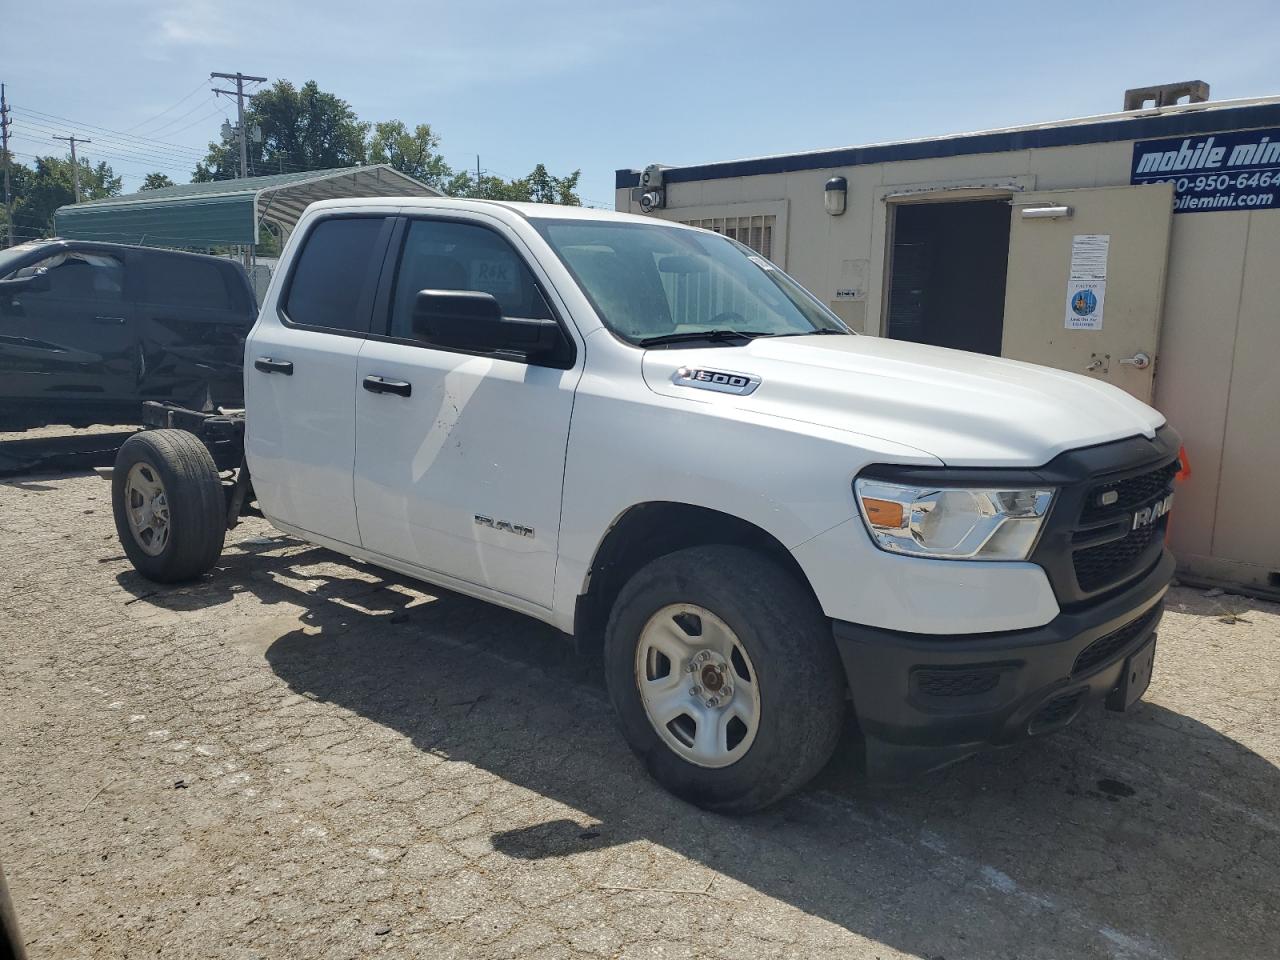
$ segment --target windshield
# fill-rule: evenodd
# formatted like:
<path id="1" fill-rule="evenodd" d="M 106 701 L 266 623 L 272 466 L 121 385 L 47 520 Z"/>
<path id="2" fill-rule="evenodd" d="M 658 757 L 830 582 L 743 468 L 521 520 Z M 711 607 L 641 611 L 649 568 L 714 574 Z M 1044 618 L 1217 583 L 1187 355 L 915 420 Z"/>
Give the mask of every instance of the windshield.
<path id="1" fill-rule="evenodd" d="M 532 221 L 581 286 L 607 328 L 632 344 L 651 346 L 665 339 L 680 342 L 700 340 L 731 345 L 759 336 L 792 336 L 819 333 L 849 333 L 837 317 L 773 264 L 736 241 L 711 233 L 659 224 L 547 219 Z"/>
<path id="2" fill-rule="evenodd" d="M 38 249 L 45 244 L 37 242 L 30 242 L 14 246 L 0 252 L 0 279 L 8 279 L 15 266 L 34 250 Z"/>

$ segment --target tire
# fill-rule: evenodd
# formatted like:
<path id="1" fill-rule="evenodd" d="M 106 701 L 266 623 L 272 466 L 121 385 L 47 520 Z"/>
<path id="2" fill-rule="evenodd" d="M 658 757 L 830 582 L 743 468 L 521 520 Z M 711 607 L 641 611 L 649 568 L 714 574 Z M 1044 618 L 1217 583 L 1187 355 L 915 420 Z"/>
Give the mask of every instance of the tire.
<path id="1" fill-rule="evenodd" d="M 756 551 L 734 546 L 714 545 L 682 550 L 656 559 L 637 572 L 620 591 L 606 628 L 604 657 L 607 686 L 625 738 L 659 784 L 693 804 L 719 812 L 739 814 L 760 810 L 799 789 L 818 773 L 831 756 L 841 734 L 845 709 L 845 679 L 827 620 L 809 592 L 778 565 Z M 696 652 L 678 667 L 671 656 L 669 672 L 661 667 L 668 616 Z M 725 663 L 722 654 L 704 651 L 714 669 L 699 666 L 700 644 L 719 646 L 726 627 L 737 650 Z M 649 716 L 679 710 L 687 692 L 689 712 L 665 724 Z M 706 720 L 708 735 L 716 744 L 698 753 L 699 714 Z M 701 714 L 711 685 L 730 697 Z M 721 736 L 722 716 L 740 713 L 746 720 L 730 718 Z M 735 722 L 741 727 L 733 747 Z M 659 685 L 669 693 L 654 694 Z"/>
<path id="2" fill-rule="evenodd" d="M 164 584 L 194 579 L 211 569 L 222 551 L 226 530 L 226 501 L 215 464 L 202 442 L 192 433 L 174 428 L 142 431 L 129 438 L 118 451 L 112 476 L 113 511 L 118 537 L 133 567 L 148 579 Z M 164 500 L 158 502 L 153 495 L 157 487 Z M 140 518 L 150 522 L 144 529 Z"/>

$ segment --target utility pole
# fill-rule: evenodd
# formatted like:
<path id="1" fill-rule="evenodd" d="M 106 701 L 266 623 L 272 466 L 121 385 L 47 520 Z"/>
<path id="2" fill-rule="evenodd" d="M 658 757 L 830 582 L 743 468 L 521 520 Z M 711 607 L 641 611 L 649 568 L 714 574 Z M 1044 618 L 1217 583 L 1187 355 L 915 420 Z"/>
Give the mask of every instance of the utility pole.
<path id="1" fill-rule="evenodd" d="M 236 87 L 234 91 L 214 88 L 214 93 L 236 97 L 237 106 L 237 132 L 239 143 L 239 178 L 244 179 L 248 177 L 247 145 L 248 133 L 245 126 L 244 111 L 244 82 L 263 83 L 267 81 L 266 77 L 247 76 L 239 72 L 234 73 L 212 72 L 211 78 L 234 80 Z M 248 247 L 242 248 L 242 259 L 247 271 L 254 265 L 256 250 L 256 243 L 251 243 Z"/>
<path id="2" fill-rule="evenodd" d="M 266 77 L 249 76 L 238 72 L 233 74 L 220 72 L 212 72 L 210 78 L 220 78 L 235 81 L 236 87 L 234 91 L 215 88 L 213 93 L 235 96 L 237 103 L 240 169 L 239 178 L 247 178 L 248 174 L 247 151 L 247 134 L 244 121 L 244 82 L 266 82 Z"/>
<path id="3" fill-rule="evenodd" d="M 54 135 L 51 139 L 66 141 L 70 143 L 70 150 L 75 199 L 76 204 L 81 202 L 81 192 L 78 163 L 76 151 L 76 147 L 77 143 L 92 143 L 90 139 L 78 138 L 73 135 L 64 137 Z"/>
<path id="4" fill-rule="evenodd" d="M 10 123 L 9 110 L 5 93 L 5 85 L 0 82 L 0 150 L 3 154 L 4 178 L 4 201 L 5 205 L 8 239 L 7 246 L 12 247 L 14 243 L 13 213 L 10 180 L 9 128 Z"/>

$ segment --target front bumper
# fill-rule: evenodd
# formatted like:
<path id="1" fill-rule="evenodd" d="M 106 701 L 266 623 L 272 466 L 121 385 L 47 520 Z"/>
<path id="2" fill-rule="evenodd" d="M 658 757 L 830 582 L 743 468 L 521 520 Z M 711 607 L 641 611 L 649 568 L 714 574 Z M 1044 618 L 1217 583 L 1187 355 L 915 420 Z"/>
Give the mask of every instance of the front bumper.
<path id="1" fill-rule="evenodd" d="M 857 717 L 866 741 L 867 771 L 873 779 L 899 780 L 954 761 L 984 749 L 1006 745 L 1067 726 L 1088 703 L 1106 699 L 1117 687 L 1127 658 L 1153 637 L 1163 611 L 1163 599 L 1174 572 L 1174 559 L 1166 549 L 1146 575 L 1113 596 L 1062 612 L 1044 627 L 995 633 L 946 636 L 913 634 L 834 621 L 834 637 L 846 671 Z"/>

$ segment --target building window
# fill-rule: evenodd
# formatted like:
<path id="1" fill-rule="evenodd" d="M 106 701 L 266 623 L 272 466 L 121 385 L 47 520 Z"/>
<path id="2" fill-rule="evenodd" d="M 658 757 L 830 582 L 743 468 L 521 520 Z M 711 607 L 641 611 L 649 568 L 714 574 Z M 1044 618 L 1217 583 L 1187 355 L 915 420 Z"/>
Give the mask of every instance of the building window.
<path id="1" fill-rule="evenodd" d="M 738 241 L 773 262 L 773 236 L 776 220 L 775 215 L 754 215 L 756 216 L 720 217 L 679 221 L 683 224 L 710 230 Z"/>

